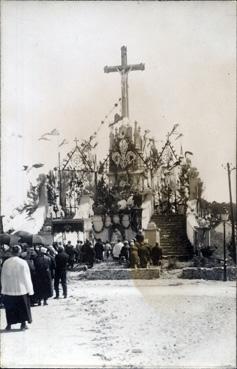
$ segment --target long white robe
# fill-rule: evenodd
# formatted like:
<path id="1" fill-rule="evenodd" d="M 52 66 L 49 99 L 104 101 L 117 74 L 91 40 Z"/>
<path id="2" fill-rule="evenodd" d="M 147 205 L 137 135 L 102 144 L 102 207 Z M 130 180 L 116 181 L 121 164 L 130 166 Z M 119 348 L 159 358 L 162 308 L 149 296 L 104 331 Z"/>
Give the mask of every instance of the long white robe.
<path id="1" fill-rule="evenodd" d="M 1 278 L 2 290 L 1 292 L 3 295 L 18 296 L 27 294 L 32 295 L 34 294 L 30 271 L 29 267 L 26 261 L 16 256 L 11 257 L 4 262 L 2 269 Z"/>

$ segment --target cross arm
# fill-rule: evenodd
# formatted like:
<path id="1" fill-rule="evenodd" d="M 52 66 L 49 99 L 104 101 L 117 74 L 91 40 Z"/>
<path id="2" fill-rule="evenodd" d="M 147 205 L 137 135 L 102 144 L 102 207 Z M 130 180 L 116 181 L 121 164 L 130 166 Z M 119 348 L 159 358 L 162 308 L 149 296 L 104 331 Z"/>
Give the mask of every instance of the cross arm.
<path id="1" fill-rule="evenodd" d="M 121 70 L 121 66 L 114 66 L 108 67 L 110 66 L 106 66 L 104 67 L 104 71 L 105 73 L 116 72 L 120 72 Z"/>
<path id="2" fill-rule="evenodd" d="M 136 64 L 130 65 L 127 66 L 128 71 L 144 70 L 145 70 L 145 64 L 141 63 L 140 64 Z"/>
<path id="3" fill-rule="evenodd" d="M 136 64 L 128 65 L 124 67 L 120 65 L 121 66 L 106 66 L 104 67 L 104 71 L 105 73 L 116 72 L 122 72 L 122 71 L 126 73 L 127 72 L 139 70 L 145 70 L 145 64 L 141 63 L 140 64 Z"/>

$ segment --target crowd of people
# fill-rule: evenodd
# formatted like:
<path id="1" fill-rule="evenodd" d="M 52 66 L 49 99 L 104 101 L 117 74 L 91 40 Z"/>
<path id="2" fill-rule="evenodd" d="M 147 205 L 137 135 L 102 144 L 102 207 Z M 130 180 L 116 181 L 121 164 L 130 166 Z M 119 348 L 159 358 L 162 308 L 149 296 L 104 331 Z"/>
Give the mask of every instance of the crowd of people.
<path id="1" fill-rule="evenodd" d="M 162 255 L 162 249 L 157 241 L 154 245 L 149 244 L 148 239 L 144 239 L 144 237 L 142 234 L 138 234 L 135 239 L 129 241 L 125 240 L 118 240 L 118 242 L 113 244 L 108 241 L 104 243 L 100 239 L 96 241 L 94 248 L 95 252 L 95 261 L 108 261 L 109 259 L 116 260 L 121 264 L 123 264 L 127 267 L 134 268 L 147 268 L 151 265 L 156 266 L 161 265 Z"/>
<path id="2" fill-rule="evenodd" d="M 162 250 L 157 241 L 155 245 L 151 245 L 147 239 L 143 240 L 145 236 L 138 234 L 136 238 L 130 241 L 124 240 L 125 241 L 119 240 L 115 243 L 110 243 L 109 241 L 103 242 L 101 239 L 97 239 L 94 244 L 88 240 L 84 242 L 78 241 L 75 247 L 69 241 L 65 248 L 66 253 L 69 255 L 69 268 L 73 269 L 75 263 L 79 263 L 86 264 L 89 268 L 93 267 L 94 263 L 105 262 L 113 260 L 125 265 L 126 267 L 135 268 L 148 268 L 150 265 L 157 266 L 161 264 L 162 254 Z"/>
<path id="3" fill-rule="evenodd" d="M 91 241 L 87 240 L 85 242 L 79 241 L 74 245 L 69 241 L 64 245 L 59 242 L 54 242 L 52 245 L 45 247 L 43 241 L 33 246 L 25 244 L 10 246 L 6 245 L 2 245 L 0 249 L 1 283 L 1 305 L 5 307 L 7 324 L 6 328 L 7 332 L 11 330 L 11 325 L 21 323 L 20 329 L 24 330 L 28 328 L 25 322 L 32 323 L 31 311 L 31 307 L 37 305 L 48 305 L 48 299 L 55 294 L 54 299 L 59 299 L 60 295 L 60 283 L 62 287 L 63 298 L 67 298 L 67 271 L 74 269 L 75 264 L 81 264 L 86 265 L 89 269 L 93 267 L 94 263 L 107 262 L 112 260 L 131 268 L 147 268 L 151 265 L 157 266 L 161 264 L 162 254 L 162 250 L 157 242 L 152 247 L 142 234 L 138 234 L 134 240 L 126 241 L 118 240 L 118 243 L 103 242 L 99 238 L 93 245 Z"/>

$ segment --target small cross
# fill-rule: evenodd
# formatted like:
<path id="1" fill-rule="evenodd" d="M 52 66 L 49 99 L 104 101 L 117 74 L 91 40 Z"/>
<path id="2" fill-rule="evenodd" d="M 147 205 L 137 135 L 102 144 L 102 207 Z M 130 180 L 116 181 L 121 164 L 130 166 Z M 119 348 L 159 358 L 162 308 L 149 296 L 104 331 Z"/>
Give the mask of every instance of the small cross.
<path id="1" fill-rule="evenodd" d="M 76 138 L 75 137 L 74 141 L 76 144 L 77 147 L 78 145 L 79 140 Z"/>

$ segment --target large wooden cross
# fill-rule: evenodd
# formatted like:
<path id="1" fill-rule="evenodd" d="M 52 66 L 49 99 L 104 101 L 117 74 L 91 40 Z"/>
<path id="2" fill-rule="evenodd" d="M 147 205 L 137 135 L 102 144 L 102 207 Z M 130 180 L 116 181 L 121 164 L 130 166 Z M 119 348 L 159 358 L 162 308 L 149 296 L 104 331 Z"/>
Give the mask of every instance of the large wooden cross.
<path id="1" fill-rule="evenodd" d="M 122 45 L 121 50 L 121 65 L 117 66 L 106 66 L 104 67 L 104 71 L 105 73 L 116 72 L 120 72 L 121 76 L 121 80 L 122 102 L 122 116 L 123 118 L 127 117 L 128 119 L 129 115 L 129 111 L 128 90 L 128 74 L 130 71 L 143 70 L 145 69 L 145 65 L 143 63 L 137 64 L 128 65 L 127 62 L 127 47 Z"/>

